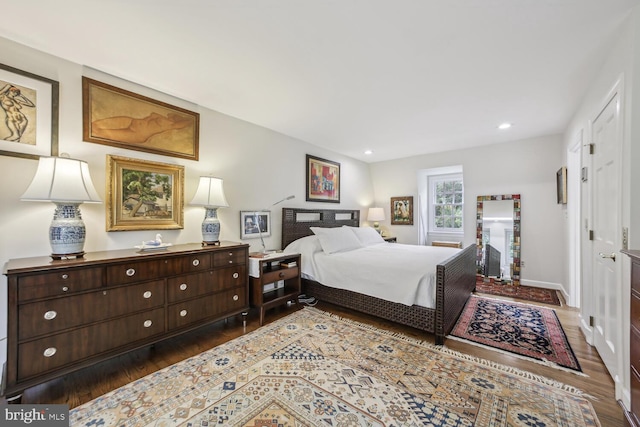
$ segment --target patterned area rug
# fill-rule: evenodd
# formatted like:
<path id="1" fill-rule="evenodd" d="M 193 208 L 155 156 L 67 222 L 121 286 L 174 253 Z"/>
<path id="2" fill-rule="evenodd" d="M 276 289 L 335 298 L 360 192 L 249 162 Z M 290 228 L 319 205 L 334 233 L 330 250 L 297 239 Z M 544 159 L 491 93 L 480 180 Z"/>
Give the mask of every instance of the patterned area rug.
<path id="1" fill-rule="evenodd" d="M 548 308 L 493 299 L 476 296 L 471 296 L 450 335 L 469 341 L 524 356 L 553 365 L 553 364 L 576 371 L 582 371 L 554 310 Z"/>
<path id="2" fill-rule="evenodd" d="M 515 286 L 498 282 L 493 279 L 486 281 L 482 277 L 478 277 L 476 285 L 476 292 L 487 294 L 511 297 L 529 301 L 561 306 L 561 302 L 559 298 L 556 290 L 519 285 Z"/>
<path id="3" fill-rule="evenodd" d="M 546 378 L 458 353 L 365 325 L 337 318 L 313 308 L 307 307 L 246 335 L 152 374 L 71 410 L 71 426 L 155 426 L 269 426 L 367 426 L 371 427 L 394 426 L 600 426 L 589 400 L 580 391 Z"/>

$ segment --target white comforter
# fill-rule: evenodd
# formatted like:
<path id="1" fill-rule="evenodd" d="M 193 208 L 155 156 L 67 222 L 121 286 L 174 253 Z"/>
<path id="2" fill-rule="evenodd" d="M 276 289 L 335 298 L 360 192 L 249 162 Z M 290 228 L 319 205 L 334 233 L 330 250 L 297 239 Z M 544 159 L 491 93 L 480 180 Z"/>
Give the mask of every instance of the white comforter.
<path id="1" fill-rule="evenodd" d="M 302 268 L 303 276 L 328 286 L 340 288 L 407 305 L 418 305 L 435 309 L 436 268 L 438 264 L 456 254 L 460 249 L 440 247 L 409 245 L 393 243 L 380 243 L 345 252 L 327 254 L 321 250 L 303 255 Z"/>

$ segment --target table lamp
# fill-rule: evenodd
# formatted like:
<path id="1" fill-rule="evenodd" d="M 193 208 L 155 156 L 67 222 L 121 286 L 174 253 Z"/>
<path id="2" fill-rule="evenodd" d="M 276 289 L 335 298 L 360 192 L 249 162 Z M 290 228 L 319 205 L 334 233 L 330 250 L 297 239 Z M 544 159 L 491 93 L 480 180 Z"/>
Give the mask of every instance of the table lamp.
<path id="1" fill-rule="evenodd" d="M 373 226 L 375 230 L 379 233 L 381 232 L 378 221 L 382 221 L 385 220 L 384 208 L 373 207 L 375 208 L 369 208 L 368 213 L 367 219 L 368 221 L 372 221 L 374 222 Z"/>
<path id="2" fill-rule="evenodd" d="M 217 216 L 217 209 L 221 207 L 229 207 L 223 189 L 223 180 L 220 178 L 206 176 L 201 176 L 196 193 L 191 202 L 190 205 L 205 207 L 205 217 L 201 227 L 202 231 L 203 245 L 218 245 L 220 233 L 220 222 Z"/>
<path id="3" fill-rule="evenodd" d="M 39 163 L 34 178 L 21 198 L 22 201 L 47 201 L 55 203 L 56 207 L 49 231 L 49 236 L 53 259 L 60 259 L 66 257 L 83 257 L 86 230 L 79 208 L 80 203 L 100 203 L 101 201 L 93 185 L 90 175 L 88 165 L 85 161 L 63 157 L 43 157 L 39 158 Z"/>

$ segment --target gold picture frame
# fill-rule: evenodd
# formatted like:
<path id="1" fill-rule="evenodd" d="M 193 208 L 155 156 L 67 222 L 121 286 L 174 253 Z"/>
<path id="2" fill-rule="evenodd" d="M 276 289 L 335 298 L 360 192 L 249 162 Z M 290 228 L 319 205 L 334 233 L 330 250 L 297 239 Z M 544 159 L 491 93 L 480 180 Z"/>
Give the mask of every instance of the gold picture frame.
<path id="1" fill-rule="evenodd" d="M 401 197 L 391 197 L 390 203 L 391 217 L 391 225 L 413 225 L 413 196 L 403 196 Z"/>
<path id="2" fill-rule="evenodd" d="M 176 229 L 184 229 L 183 209 L 184 205 L 183 197 L 184 191 L 184 166 L 107 155 L 107 231 L 157 230 Z"/>
<path id="3" fill-rule="evenodd" d="M 0 123 L 0 155 L 33 159 L 38 159 L 42 156 L 58 156 L 59 100 L 59 82 L 24 71 L 4 64 L 0 64 L 0 103 L 2 107 Z"/>
<path id="4" fill-rule="evenodd" d="M 82 79 L 83 97 L 83 141 L 193 160 L 199 160 L 199 113 L 194 112 L 85 77 Z"/>
<path id="5" fill-rule="evenodd" d="M 333 203 L 340 203 L 340 163 L 306 154 L 306 201 L 324 202 Z"/>

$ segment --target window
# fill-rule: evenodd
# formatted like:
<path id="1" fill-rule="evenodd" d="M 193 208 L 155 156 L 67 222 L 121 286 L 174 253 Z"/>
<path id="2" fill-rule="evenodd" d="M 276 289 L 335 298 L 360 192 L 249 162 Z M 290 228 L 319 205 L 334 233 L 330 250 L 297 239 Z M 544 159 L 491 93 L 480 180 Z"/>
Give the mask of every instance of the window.
<path id="1" fill-rule="evenodd" d="M 462 174 L 449 174 L 445 175 L 432 175 L 428 177 L 429 197 L 429 232 L 454 232 L 459 233 L 463 232 L 463 201 L 464 199 Z"/>

